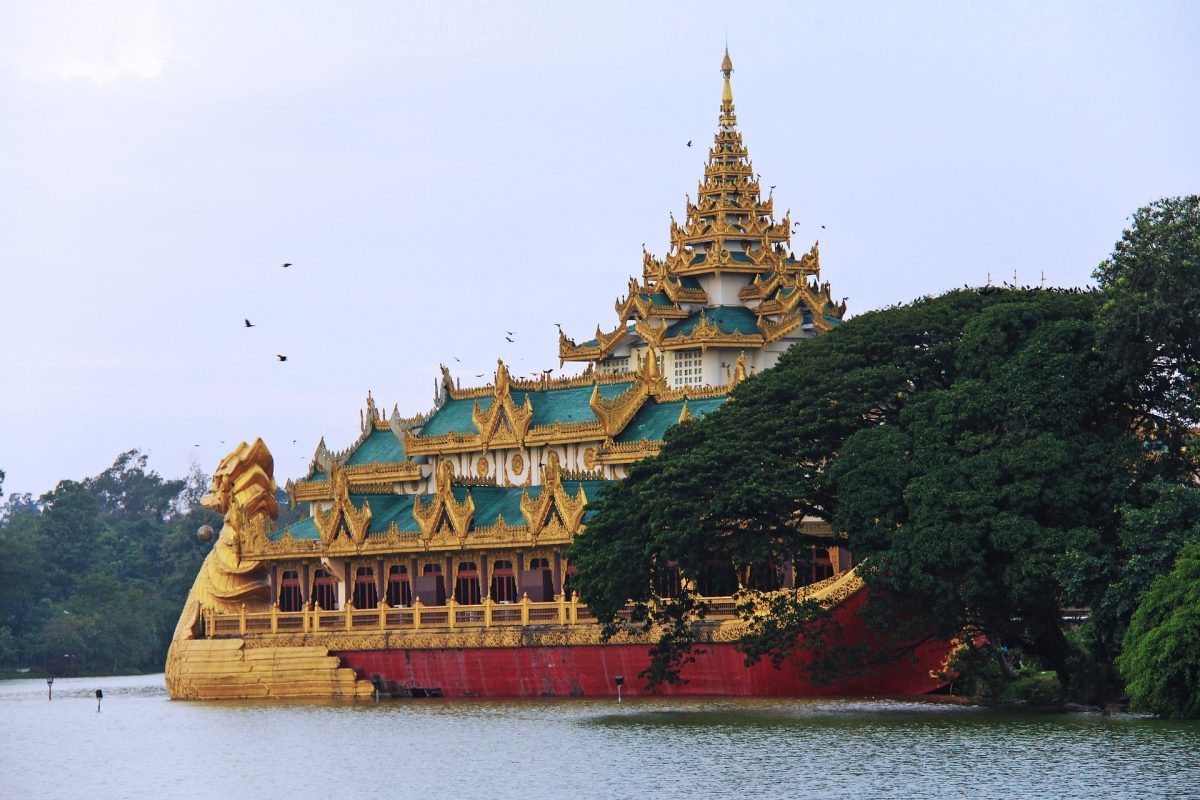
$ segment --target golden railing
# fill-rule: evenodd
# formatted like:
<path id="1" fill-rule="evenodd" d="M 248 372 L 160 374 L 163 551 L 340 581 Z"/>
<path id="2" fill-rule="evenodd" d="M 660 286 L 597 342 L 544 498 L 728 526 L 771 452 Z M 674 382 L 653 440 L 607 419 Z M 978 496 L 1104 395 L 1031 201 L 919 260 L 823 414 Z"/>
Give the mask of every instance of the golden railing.
<path id="1" fill-rule="evenodd" d="M 498 603 L 486 598 L 480 604 L 468 605 L 460 604 L 451 599 L 443 606 L 425 606 L 419 599 L 408 607 L 380 606 L 374 609 L 357 609 L 351 604 L 340 610 L 308 608 L 293 612 L 280 611 L 276 605 L 267 612 L 242 612 L 230 614 L 206 613 L 206 630 L 211 637 L 240 637 L 284 633 L 416 631 L 434 629 L 449 630 L 537 625 L 567 626 L 596 624 L 595 618 L 586 605 L 575 598 L 560 597 L 550 602 L 534 602 L 524 595 L 520 601 L 513 603 Z M 707 620 L 737 619 L 736 602 L 730 597 L 700 598 L 708 604 Z M 631 609 L 618 613 L 620 619 L 630 621 Z"/>
<path id="2" fill-rule="evenodd" d="M 574 597 L 568 599 L 561 595 L 549 602 L 533 602 L 525 594 L 519 602 L 498 604 L 486 596 L 480 604 L 458 604 L 451 597 L 444 606 L 426 606 L 418 599 L 409 607 L 380 606 L 374 609 L 356 609 L 350 602 L 341 610 L 310 608 L 294 612 L 283 612 L 273 605 L 268 612 L 249 612 L 243 607 L 240 613 L 219 614 L 212 610 L 205 611 L 205 630 L 210 637 L 252 637 L 262 635 L 354 631 L 359 633 L 428 630 L 446 631 L 528 626 L 532 625 L 555 626 L 593 625 L 597 621 L 586 605 Z M 863 581 L 856 567 L 848 571 L 794 590 L 782 590 L 829 605 L 840 603 L 863 587 Z M 732 597 L 697 597 L 706 608 L 705 619 L 713 622 L 739 618 L 739 601 Z M 630 622 L 632 608 L 617 613 L 621 621 Z"/>

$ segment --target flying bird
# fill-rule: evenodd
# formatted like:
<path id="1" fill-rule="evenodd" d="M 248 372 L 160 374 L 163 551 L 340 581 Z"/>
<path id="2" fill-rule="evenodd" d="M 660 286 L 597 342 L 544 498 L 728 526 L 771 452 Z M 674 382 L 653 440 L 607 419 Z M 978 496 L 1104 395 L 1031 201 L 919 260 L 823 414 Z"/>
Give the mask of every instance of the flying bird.
<path id="1" fill-rule="evenodd" d="M 515 332 L 510 331 L 506 331 L 507 336 L 511 336 L 515 335 Z"/>
<path id="2" fill-rule="evenodd" d="M 276 355 L 278 361 L 282 362 L 286 362 L 289 358 L 285 355 L 279 354 Z"/>
<path id="3" fill-rule="evenodd" d="M 294 265 L 290 262 L 286 262 L 281 265 L 283 269 L 284 268 L 288 268 Z"/>
<path id="4" fill-rule="evenodd" d="M 772 190 L 777 187 L 774 185 L 772 185 L 769 187 L 771 191 Z"/>
<path id="5" fill-rule="evenodd" d="M 511 343 L 514 342 L 514 339 L 509 336 L 505 336 L 506 340 Z"/>
<path id="6" fill-rule="evenodd" d="M 254 327 L 256 326 L 247 319 L 244 319 L 244 327 L 249 328 Z"/>
<path id="7" fill-rule="evenodd" d="M 457 362 L 461 362 L 461 359 L 457 357 L 454 357 L 454 360 Z"/>
<path id="8" fill-rule="evenodd" d="M 825 229 L 827 227 L 824 225 L 820 225 L 821 229 Z"/>
<path id="9" fill-rule="evenodd" d="M 693 144 L 692 140 L 688 140 L 687 144 L 686 146 L 690 148 Z"/>

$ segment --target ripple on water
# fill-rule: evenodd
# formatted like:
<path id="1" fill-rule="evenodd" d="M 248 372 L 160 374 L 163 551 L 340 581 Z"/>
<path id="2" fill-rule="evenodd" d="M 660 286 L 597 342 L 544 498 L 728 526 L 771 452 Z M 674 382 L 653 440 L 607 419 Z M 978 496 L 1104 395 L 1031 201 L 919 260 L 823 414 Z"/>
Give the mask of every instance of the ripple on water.
<path id="1" fill-rule="evenodd" d="M 0 681 L 0 709 L 12 733 L 0 753 L 4 798 L 299 798 L 315 796 L 421 796 L 674 798 L 998 797 L 1194 797 L 1200 784 L 1200 725 L 1129 716 L 1004 714 L 974 707 L 883 699 L 674 699 L 493 701 L 408 700 L 373 703 L 175 703 L 166 699 L 161 675 L 132 678 L 58 679 L 53 702 L 46 702 L 44 681 Z M 95 711 L 94 689 L 106 692 L 101 714 Z"/>

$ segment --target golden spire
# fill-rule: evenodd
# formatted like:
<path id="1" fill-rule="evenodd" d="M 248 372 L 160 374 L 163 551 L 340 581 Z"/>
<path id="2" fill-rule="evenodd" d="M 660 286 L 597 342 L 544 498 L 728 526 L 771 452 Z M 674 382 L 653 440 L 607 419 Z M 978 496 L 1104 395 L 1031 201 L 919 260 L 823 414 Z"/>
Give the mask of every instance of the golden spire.
<path id="1" fill-rule="evenodd" d="M 727 45 L 721 67 L 724 78 L 724 85 L 722 99 L 720 124 L 723 126 L 736 124 L 730 78 L 733 68 Z"/>

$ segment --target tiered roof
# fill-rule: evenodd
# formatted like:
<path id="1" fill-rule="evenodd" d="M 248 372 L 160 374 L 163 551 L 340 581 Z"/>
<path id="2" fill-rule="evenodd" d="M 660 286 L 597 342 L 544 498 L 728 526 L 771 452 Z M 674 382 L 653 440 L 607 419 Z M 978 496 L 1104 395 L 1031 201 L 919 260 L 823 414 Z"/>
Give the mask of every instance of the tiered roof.
<path id="1" fill-rule="evenodd" d="M 629 464 L 656 453 L 669 427 L 714 412 L 746 376 L 746 352 L 765 347 L 805 325 L 814 334 L 838 323 L 846 307 L 831 300 L 828 284 L 818 285 L 819 257 L 816 245 L 799 259 L 790 252 L 790 215 L 775 222 L 772 195 L 762 200 L 757 176 L 736 125 L 730 80 L 732 65 L 727 52 L 722 67 L 725 80 L 718 128 L 695 203 L 688 197 L 686 223 L 671 222 L 671 248 L 662 260 L 644 252 L 642 280 L 631 279 L 626 297 L 617 302 L 618 326 L 582 344 L 560 337 L 561 359 L 600 362 L 627 340 L 644 345 L 631 372 L 601 375 L 590 366 L 584 374 L 568 378 L 515 379 L 501 361 L 491 384 L 461 389 L 445 366 L 432 412 L 408 418 L 380 411 L 369 393 L 358 439 L 345 451 L 332 452 L 320 441 L 306 477 L 287 487 L 294 502 L 312 502 L 312 515 L 268 536 L 266 557 L 286 558 L 300 553 L 359 554 L 567 543 L 587 519 L 586 505 Z M 660 352 L 700 347 L 743 350 L 721 385 L 670 389 L 663 377 Z M 710 302 L 705 282 L 724 273 L 743 276 L 737 304 Z M 488 453 L 543 461 L 538 469 L 499 469 Z M 455 474 L 455 464 L 478 464 L 478 474 Z"/>
<path id="2" fill-rule="evenodd" d="M 799 259 L 791 251 L 791 213 L 775 221 L 773 193 L 762 199 L 760 183 L 737 125 L 731 86 L 732 63 L 727 50 L 722 65 L 724 83 L 719 123 L 694 203 L 687 197 L 685 224 L 670 220 L 670 248 L 662 260 L 644 251 L 642 280 L 631 279 L 626 296 L 615 303 L 619 323 L 607 332 L 598 326 L 594 338 L 580 344 L 560 332 L 559 354 L 562 361 L 596 362 L 608 358 L 621 344 L 650 344 L 640 323 L 673 329 L 660 343 L 667 350 L 715 346 L 763 347 L 806 325 L 821 333 L 831 328 L 845 314 L 845 304 L 833 301 L 828 283 L 818 283 L 820 269 L 817 243 Z M 754 276 L 739 296 L 742 306 L 713 306 L 698 277 L 738 272 Z"/>

